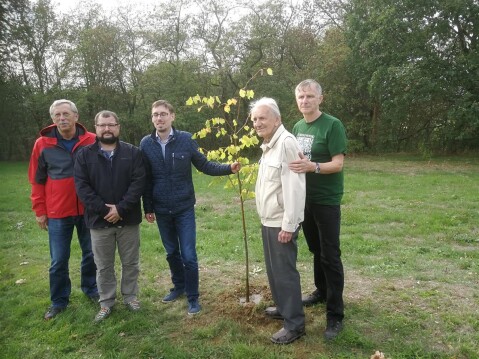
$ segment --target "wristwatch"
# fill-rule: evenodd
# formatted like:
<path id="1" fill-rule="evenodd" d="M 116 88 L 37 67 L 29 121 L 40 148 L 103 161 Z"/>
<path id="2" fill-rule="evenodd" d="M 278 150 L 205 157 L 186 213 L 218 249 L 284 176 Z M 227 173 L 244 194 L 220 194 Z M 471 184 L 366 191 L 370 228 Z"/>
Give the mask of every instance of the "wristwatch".
<path id="1" fill-rule="evenodd" d="M 314 172 L 318 174 L 320 173 L 320 165 L 317 161 L 316 164 L 315 170 Z"/>

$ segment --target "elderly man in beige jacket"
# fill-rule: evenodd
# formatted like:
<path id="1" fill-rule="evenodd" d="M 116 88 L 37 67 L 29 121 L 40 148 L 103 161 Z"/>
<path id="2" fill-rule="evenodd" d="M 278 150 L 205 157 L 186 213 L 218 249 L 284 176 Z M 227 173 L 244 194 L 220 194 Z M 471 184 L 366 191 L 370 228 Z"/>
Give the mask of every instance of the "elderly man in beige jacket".
<path id="1" fill-rule="evenodd" d="M 283 320 L 283 328 L 271 337 L 272 342 L 278 344 L 289 344 L 305 334 L 305 318 L 302 304 L 300 280 L 300 276 L 296 267 L 297 253 L 297 239 L 300 225 L 303 220 L 305 200 L 305 173 L 295 173 L 288 168 L 289 163 L 299 158 L 300 149 L 294 136 L 285 129 L 281 122 L 280 112 L 275 100 L 270 98 L 262 98 L 251 105 L 251 117 L 256 134 L 264 140 L 261 146 L 263 153 L 260 162 L 259 171 L 255 189 L 257 210 L 262 222 L 262 235 L 265 261 L 270 288 L 276 307 L 267 307 L 266 314 L 271 318 Z"/>

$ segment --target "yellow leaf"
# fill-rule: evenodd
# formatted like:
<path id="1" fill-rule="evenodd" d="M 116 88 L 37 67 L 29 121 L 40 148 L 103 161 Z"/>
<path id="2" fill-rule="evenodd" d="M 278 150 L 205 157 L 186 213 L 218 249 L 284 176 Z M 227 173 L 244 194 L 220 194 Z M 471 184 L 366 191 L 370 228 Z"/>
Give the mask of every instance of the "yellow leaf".
<path id="1" fill-rule="evenodd" d="M 267 69 L 267 74 L 271 76 L 273 75 L 273 70 L 270 68 Z"/>
<path id="2" fill-rule="evenodd" d="M 186 101 L 186 105 L 189 106 L 193 105 L 193 101 L 192 97 L 188 97 L 190 98 Z"/>
<path id="3" fill-rule="evenodd" d="M 229 105 L 225 105 L 224 107 L 224 111 L 227 113 L 230 113 L 230 106 Z"/>
<path id="4" fill-rule="evenodd" d="M 215 98 L 211 96 L 208 100 L 208 102 L 207 103 L 210 108 L 213 108 L 214 106 Z"/>
<path id="5" fill-rule="evenodd" d="M 246 91 L 244 89 L 240 89 L 239 93 L 240 97 L 244 98 L 246 95 Z"/>

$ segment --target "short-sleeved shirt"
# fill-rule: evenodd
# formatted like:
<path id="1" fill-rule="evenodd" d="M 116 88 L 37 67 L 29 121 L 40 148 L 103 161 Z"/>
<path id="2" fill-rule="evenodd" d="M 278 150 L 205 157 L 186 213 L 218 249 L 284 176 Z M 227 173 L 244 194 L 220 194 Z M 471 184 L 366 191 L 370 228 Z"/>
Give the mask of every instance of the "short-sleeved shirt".
<path id="1" fill-rule="evenodd" d="M 296 137 L 304 155 L 314 162 L 322 163 L 331 161 L 333 156 L 340 154 L 346 154 L 347 150 L 347 139 L 345 129 L 340 120 L 330 115 L 323 112 L 318 119 L 312 122 L 308 123 L 303 118 L 294 125 L 292 132 Z M 341 201 L 344 191 L 344 176 L 343 171 L 331 174 L 326 174 L 306 173 L 306 202 L 325 205 L 339 205 Z"/>

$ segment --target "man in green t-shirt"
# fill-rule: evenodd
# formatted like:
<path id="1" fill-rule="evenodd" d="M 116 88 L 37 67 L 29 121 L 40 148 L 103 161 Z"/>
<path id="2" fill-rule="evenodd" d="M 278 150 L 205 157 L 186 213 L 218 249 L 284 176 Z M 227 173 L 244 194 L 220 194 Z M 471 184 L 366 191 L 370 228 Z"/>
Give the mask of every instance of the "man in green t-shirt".
<path id="1" fill-rule="evenodd" d="M 327 315 L 327 326 L 323 336 L 329 340 L 335 338 L 343 328 L 344 308 L 343 299 L 344 277 L 340 246 L 340 228 L 341 212 L 340 205 L 343 194 L 344 181 L 343 172 L 343 163 L 347 148 L 347 140 L 344 127 L 340 120 L 321 111 L 319 107 L 323 99 L 321 86 L 315 80 L 307 79 L 297 85 L 295 92 L 296 99 L 299 111 L 303 114 L 303 119 L 297 122 L 293 128 L 292 132 L 296 137 L 302 150 L 301 159 L 290 163 L 289 168 L 296 173 L 306 173 L 306 201 L 303 227 L 303 231 L 310 251 L 314 257 L 314 279 L 316 290 L 312 293 L 303 297 L 303 305 L 307 306 L 319 303 L 326 303 Z"/>

